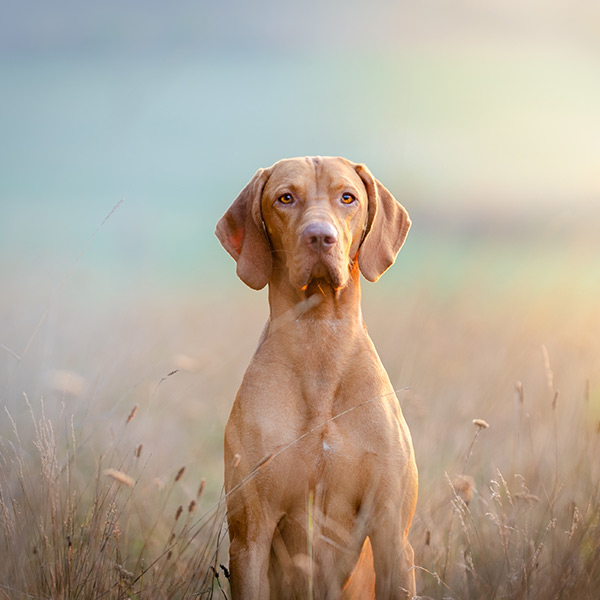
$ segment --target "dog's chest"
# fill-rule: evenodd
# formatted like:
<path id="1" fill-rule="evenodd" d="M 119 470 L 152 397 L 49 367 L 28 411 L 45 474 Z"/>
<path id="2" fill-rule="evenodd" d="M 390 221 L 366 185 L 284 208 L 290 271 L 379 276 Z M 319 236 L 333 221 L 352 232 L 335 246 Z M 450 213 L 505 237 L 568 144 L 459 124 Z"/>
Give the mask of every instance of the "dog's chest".
<path id="1" fill-rule="evenodd" d="M 309 457 L 316 477 L 326 480 L 332 480 L 344 475 L 347 471 L 351 471 L 355 466 L 363 461 L 366 456 L 373 455 L 371 448 L 372 444 L 368 438 L 355 436 L 355 431 L 348 427 L 344 427 L 344 423 L 337 423 L 343 419 L 341 418 L 325 421 L 324 426 L 316 427 L 311 441 L 307 441 L 305 449 Z"/>
<path id="2" fill-rule="evenodd" d="M 329 442 L 325 439 L 324 440 L 323 438 L 322 445 L 324 456 L 328 456 L 331 452 L 332 454 L 333 449 Z"/>

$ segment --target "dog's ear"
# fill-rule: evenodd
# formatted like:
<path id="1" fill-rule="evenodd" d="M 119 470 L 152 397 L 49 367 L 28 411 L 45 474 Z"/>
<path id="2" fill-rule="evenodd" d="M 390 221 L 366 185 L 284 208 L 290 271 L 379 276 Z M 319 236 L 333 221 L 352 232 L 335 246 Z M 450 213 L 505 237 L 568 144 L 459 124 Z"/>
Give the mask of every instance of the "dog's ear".
<path id="1" fill-rule="evenodd" d="M 368 212 L 367 223 L 363 240 L 359 250 L 358 261 L 361 273 L 368 281 L 375 282 L 393 264 L 398 253 L 403 244 L 411 225 L 410 219 L 406 210 L 380 182 L 376 180 L 365 165 L 356 165 L 356 171 L 364 183 L 368 196 Z"/>
<path id="2" fill-rule="evenodd" d="M 236 271 L 241 280 L 253 289 L 260 290 L 267 284 L 271 276 L 272 266 L 271 248 L 264 229 L 261 213 L 261 199 L 263 190 L 270 173 L 270 169 L 259 169 L 254 176 L 241 192 L 217 224 L 215 233 L 222 245 L 236 261 L 237 265 Z"/>

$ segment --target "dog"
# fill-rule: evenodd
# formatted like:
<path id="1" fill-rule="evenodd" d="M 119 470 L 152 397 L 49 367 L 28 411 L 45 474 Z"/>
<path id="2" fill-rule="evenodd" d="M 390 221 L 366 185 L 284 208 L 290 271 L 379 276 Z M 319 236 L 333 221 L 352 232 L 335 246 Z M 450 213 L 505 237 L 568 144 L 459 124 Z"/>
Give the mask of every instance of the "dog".
<path id="1" fill-rule="evenodd" d="M 225 430 L 225 485 L 230 546 L 230 583 L 232 599 L 358 598 L 403 599 L 415 596 L 414 555 L 407 538 L 417 499 L 417 472 L 410 433 L 387 374 L 369 336 L 361 314 L 360 274 L 373 283 L 393 264 L 412 224 L 406 211 L 364 165 L 337 157 L 306 157 L 281 160 L 269 168 L 259 169 L 217 224 L 216 236 L 235 261 L 238 278 L 256 291 L 268 285 L 270 316 L 237 394 Z"/>

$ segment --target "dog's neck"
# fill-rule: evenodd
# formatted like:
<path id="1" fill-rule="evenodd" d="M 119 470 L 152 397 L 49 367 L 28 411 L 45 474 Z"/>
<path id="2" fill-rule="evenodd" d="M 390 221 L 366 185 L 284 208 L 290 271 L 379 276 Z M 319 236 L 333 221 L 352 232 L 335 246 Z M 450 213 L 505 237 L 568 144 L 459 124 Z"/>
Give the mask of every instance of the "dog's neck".
<path id="1" fill-rule="evenodd" d="M 370 345 L 362 316 L 360 302 L 360 270 L 355 266 L 351 271 L 348 283 L 341 289 L 335 290 L 324 282 L 315 281 L 303 291 L 294 288 L 287 277 L 273 277 L 269 285 L 270 318 L 261 340 L 272 354 L 273 360 L 282 361 L 295 378 L 306 401 L 306 415 L 320 419 L 343 407 L 336 407 L 336 398 L 342 382 L 346 380 L 358 354 Z"/>
<path id="2" fill-rule="evenodd" d="M 274 270 L 269 286 L 270 323 L 269 328 L 272 333 L 281 327 L 286 328 L 288 334 L 306 324 L 341 327 L 345 329 L 358 327 L 362 326 L 360 275 L 358 266 L 355 262 L 351 268 L 347 284 L 342 289 L 334 289 L 329 281 L 317 279 L 310 282 L 304 290 L 297 289 L 290 282 L 285 269 Z"/>

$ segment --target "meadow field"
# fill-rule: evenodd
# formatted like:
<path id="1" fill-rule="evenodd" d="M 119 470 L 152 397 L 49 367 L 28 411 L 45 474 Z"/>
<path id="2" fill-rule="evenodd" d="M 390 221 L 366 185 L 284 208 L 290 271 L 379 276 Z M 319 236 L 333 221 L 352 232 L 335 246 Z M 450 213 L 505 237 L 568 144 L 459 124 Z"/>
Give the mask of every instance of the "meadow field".
<path id="1" fill-rule="evenodd" d="M 330 155 L 363 162 L 407 209 L 414 226 L 393 268 L 376 285 L 363 284 L 364 316 L 412 432 L 420 480 L 419 498 L 410 538 L 415 550 L 417 589 L 422 599 L 598 599 L 600 595 L 600 181 L 597 170 L 600 153 L 600 9 L 595 2 L 547 1 L 361 2 L 200 2 L 34 0 L 4 3 L 0 29 L 0 600 L 163 600 L 229 598 L 223 495 L 223 430 L 234 397 L 268 314 L 266 292 L 253 292 L 236 279 L 234 265 L 212 234 L 216 222 L 256 170 L 287 156 Z"/>
<path id="2" fill-rule="evenodd" d="M 227 257 L 216 261 L 222 277 L 178 286 L 135 282 L 108 291 L 85 280 L 85 253 L 74 269 L 53 281 L 51 296 L 15 268 L 0 300 L 1 383 L 0 458 L 0 598 L 132 598 L 139 599 L 228 598 L 227 541 L 222 494 L 222 435 L 230 406 L 267 314 L 266 294 L 251 291 L 235 279 L 233 264 Z M 412 233 L 395 266 L 375 285 L 363 284 L 364 317 L 391 379 L 412 432 L 420 476 L 419 502 L 410 537 L 415 550 L 418 594 L 424 598 L 593 599 L 600 589 L 600 333 L 598 245 L 592 232 L 583 228 L 558 233 L 550 226 L 536 236 L 511 231 Z"/>

